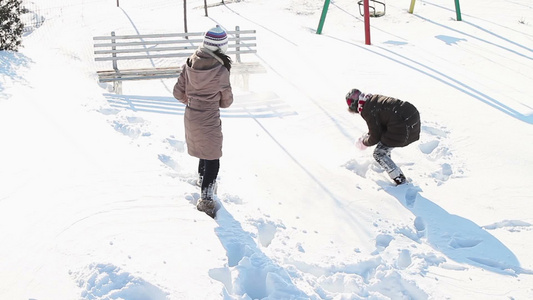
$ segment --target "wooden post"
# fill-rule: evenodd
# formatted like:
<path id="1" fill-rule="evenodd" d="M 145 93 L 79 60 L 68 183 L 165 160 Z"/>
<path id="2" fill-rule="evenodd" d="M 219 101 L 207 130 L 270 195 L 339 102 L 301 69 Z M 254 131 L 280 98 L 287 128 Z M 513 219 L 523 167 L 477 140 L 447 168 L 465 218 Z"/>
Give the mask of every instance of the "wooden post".
<path id="1" fill-rule="evenodd" d="M 240 27 L 238 26 L 235 27 L 236 33 L 236 52 L 237 50 L 236 56 L 237 62 L 241 63 L 240 55 L 239 50 L 240 52 L 240 46 L 239 48 L 240 40 L 240 33 L 239 35 Z"/>
<path id="2" fill-rule="evenodd" d="M 113 91 L 117 94 L 122 94 L 122 81 L 118 80 L 117 80 L 113 82 Z M 113 51 L 112 56 L 114 58 L 118 57 L 114 51 L 116 48 L 115 43 L 116 45 L 116 40 L 113 38 L 112 40 L 111 38 L 112 47 L 111 47 Z M 118 72 L 118 67 L 117 60 L 115 59 L 112 62 L 113 70 L 114 68 L 115 72 Z M 114 37 L 116 32 L 112 31 L 110 36 Z"/>
<path id="3" fill-rule="evenodd" d="M 119 0 L 117 0 L 116 3 L 117 3 L 117 7 L 119 7 Z"/>
<path id="4" fill-rule="evenodd" d="M 113 58 L 116 58 L 116 53 L 114 52 L 116 49 L 116 45 L 115 47 L 116 41 L 114 38 L 112 40 L 111 38 L 112 48 L 113 51 L 112 56 Z M 117 61 L 116 59 L 114 59 L 112 62 L 113 68 L 116 72 L 118 70 Z M 113 37 L 115 36 L 115 32 L 113 30 L 111 33 L 111 36 Z"/>
<path id="5" fill-rule="evenodd" d="M 370 21 L 369 4 L 369 0 L 364 0 L 364 18 L 365 38 L 365 44 L 367 45 L 371 45 L 370 32 Z"/>

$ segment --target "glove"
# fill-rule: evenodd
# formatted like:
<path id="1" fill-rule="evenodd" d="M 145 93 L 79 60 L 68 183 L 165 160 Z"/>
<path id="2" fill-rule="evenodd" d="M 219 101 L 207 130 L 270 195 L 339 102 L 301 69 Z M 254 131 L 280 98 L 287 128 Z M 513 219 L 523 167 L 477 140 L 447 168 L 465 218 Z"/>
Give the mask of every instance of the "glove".
<path id="1" fill-rule="evenodd" d="M 355 144 L 358 149 L 362 151 L 366 149 L 367 147 L 367 146 L 363 144 L 363 140 L 367 137 L 366 136 L 365 134 L 364 136 L 360 137 Z"/>

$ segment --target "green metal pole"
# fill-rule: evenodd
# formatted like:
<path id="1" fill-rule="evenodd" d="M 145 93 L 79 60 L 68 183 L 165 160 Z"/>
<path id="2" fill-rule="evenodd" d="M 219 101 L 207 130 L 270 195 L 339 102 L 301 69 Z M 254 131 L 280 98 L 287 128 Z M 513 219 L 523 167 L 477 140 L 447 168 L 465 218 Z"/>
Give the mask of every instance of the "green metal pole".
<path id="1" fill-rule="evenodd" d="M 323 8 L 322 13 L 318 27 L 317 32 L 317 34 L 321 34 L 322 32 L 323 27 L 327 13 L 330 2 L 330 0 L 325 0 L 325 2 Z"/>
<path id="2" fill-rule="evenodd" d="M 460 9 L 459 0 L 455 0 L 455 4 L 457 19 L 457 21 L 461 21 L 462 20 L 461 15 Z"/>

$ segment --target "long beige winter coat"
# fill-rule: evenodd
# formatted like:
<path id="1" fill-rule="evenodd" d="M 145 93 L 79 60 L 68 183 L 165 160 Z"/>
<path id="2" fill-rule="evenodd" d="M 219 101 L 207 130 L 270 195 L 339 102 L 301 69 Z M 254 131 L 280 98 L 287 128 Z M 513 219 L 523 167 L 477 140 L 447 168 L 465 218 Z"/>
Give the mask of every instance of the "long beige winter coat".
<path id="1" fill-rule="evenodd" d="M 183 67 L 177 82 L 174 87 L 173 92 L 174 97 L 183 103 L 187 105 L 184 116 L 185 134 L 188 151 L 190 155 L 198 158 L 210 160 L 219 159 L 222 155 L 222 146 L 223 140 L 219 108 L 227 108 L 233 103 L 233 96 L 230 81 L 230 73 L 223 65 L 204 49 L 198 49 L 192 56 L 188 58 L 187 63 Z"/>

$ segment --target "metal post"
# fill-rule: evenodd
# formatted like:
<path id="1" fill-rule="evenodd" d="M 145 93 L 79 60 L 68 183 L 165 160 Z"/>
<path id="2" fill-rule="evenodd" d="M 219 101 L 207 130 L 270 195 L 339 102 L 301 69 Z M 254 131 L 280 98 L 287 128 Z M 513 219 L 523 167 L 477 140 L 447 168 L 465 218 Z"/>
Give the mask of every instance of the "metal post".
<path id="1" fill-rule="evenodd" d="M 205 16 L 208 17 L 208 11 L 207 0 L 204 0 L 204 4 Z"/>
<path id="2" fill-rule="evenodd" d="M 186 33 L 188 32 L 187 27 L 187 9 L 186 0 L 183 1 L 184 18 L 184 32 Z M 186 39 L 188 39 L 188 36 L 185 36 Z"/>
<path id="3" fill-rule="evenodd" d="M 119 7 L 119 0 L 117 0 L 116 3 L 117 3 L 117 7 Z"/>
<path id="4" fill-rule="evenodd" d="M 460 9 L 459 0 L 455 0 L 455 4 L 457 19 L 457 21 L 461 21 L 462 20 L 461 15 Z"/>
<path id="5" fill-rule="evenodd" d="M 370 32 L 370 21 L 369 4 L 369 0 L 364 0 L 364 18 L 365 38 L 365 44 L 367 45 L 371 45 Z"/>
<path id="6" fill-rule="evenodd" d="M 414 10 L 415 2 L 417 0 L 411 0 L 411 2 L 410 7 L 408 12 L 412 14 Z"/>
<path id="7" fill-rule="evenodd" d="M 325 0 L 323 8 L 322 13 L 319 24 L 317 30 L 317 34 L 321 34 L 322 32 L 323 27 L 327 13 L 330 2 L 330 0 Z"/>

